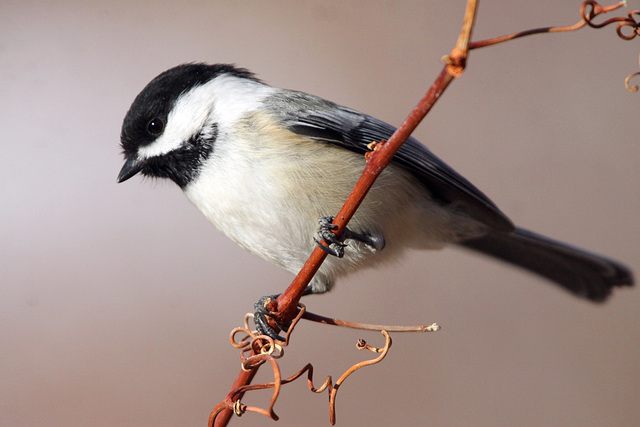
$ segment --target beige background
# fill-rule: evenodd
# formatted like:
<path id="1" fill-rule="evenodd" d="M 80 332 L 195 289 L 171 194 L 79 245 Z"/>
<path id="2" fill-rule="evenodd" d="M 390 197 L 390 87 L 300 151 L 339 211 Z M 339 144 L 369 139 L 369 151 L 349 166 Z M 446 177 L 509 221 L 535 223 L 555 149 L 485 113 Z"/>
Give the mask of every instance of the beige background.
<path id="1" fill-rule="evenodd" d="M 252 69 L 271 84 L 312 92 L 398 125 L 441 69 L 440 57 L 450 51 L 460 27 L 465 1 L 335 2 L 184 2 L 173 4 L 120 1 L 60 2 L 3 0 L 0 4 L 1 243 L 0 247 L 0 426 L 204 426 L 210 410 L 226 393 L 240 366 L 235 352 L 227 343 L 227 335 L 259 296 L 284 290 L 292 276 L 240 250 L 206 222 L 172 183 L 135 180 L 116 186 L 115 179 L 122 162 L 118 146 L 121 121 L 135 95 L 159 72 L 185 61 L 232 62 Z M 312 311 L 352 320 L 406 324 L 439 322 L 444 328 L 436 335 L 396 335 L 391 354 L 383 365 L 359 372 L 342 387 L 338 397 L 338 425 L 527 426 L 629 426 L 640 420 L 640 291 L 620 290 L 607 304 L 596 306 L 574 299 L 536 277 L 453 249 L 439 253 L 408 253 L 402 264 L 343 278 L 333 293 L 305 300 Z M 483 190 L 519 225 L 616 257 L 640 272 L 640 190 L 638 124 L 639 95 L 625 92 L 623 78 L 638 69 L 638 42 L 619 41 L 612 30 L 584 30 L 575 34 L 543 35 L 472 53 L 464 78 L 455 82 L 415 135 Z M 378 335 L 302 324 L 281 366 L 286 375 L 311 360 L 318 376 L 336 375 L 361 358 L 352 345 L 359 336 L 380 344 Z M 475 34 L 477 39 L 532 27 L 576 22 L 579 1 L 483 1 Z M 301 382 L 284 389 L 276 409 L 285 426 L 327 426 L 327 398 L 310 394 Z M 233 425 L 274 425 L 256 415 L 247 415 Z M 246 401 L 266 404 L 266 393 Z"/>

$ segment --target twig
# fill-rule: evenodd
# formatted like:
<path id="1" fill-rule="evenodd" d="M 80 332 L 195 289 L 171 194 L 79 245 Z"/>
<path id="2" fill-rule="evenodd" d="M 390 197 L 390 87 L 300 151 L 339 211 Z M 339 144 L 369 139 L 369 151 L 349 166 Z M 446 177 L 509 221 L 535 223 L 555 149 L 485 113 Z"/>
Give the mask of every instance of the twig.
<path id="1" fill-rule="evenodd" d="M 636 17 L 640 17 L 640 10 L 633 10 L 627 13 L 627 17 L 615 17 L 598 24 L 592 21 L 598 16 L 626 6 L 626 1 L 607 6 L 602 6 L 593 0 L 586 0 L 581 6 L 580 14 L 582 19 L 575 24 L 567 26 L 559 26 L 538 28 L 524 31 L 480 41 L 472 42 L 469 45 L 469 50 L 490 46 L 522 37 L 536 34 L 568 32 L 575 31 L 586 26 L 597 29 L 616 23 L 616 32 L 619 37 L 624 40 L 631 40 L 640 35 L 640 24 Z M 638 85 L 631 85 L 630 80 L 635 77 L 640 75 L 640 72 L 636 72 L 627 76 L 624 81 L 625 87 L 629 92 L 633 93 L 638 91 Z M 631 33 L 625 34 L 625 29 L 630 29 Z"/>
<path id="2" fill-rule="evenodd" d="M 623 1 L 609 6 L 602 6 L 594 1 L 586 1 L 582 4 L 580 13 L 583 18 L 575 24 L 567 26 L 561 26 L 547 27 L 532 29 L 489 39 L 470 43 L 469 48 L 470 50 L 493 45 L 518 38 L 531 35 L 545 33 L 549 33 L 568 32 L 575 31 L 589 25 L 595 28 L 599 28 L 616 21 L 609 20 L 601 24 L 593 24 L 591 21 L 597 16 L 617 9 L 625 6 L 627 4 Z"/>
<path id="3" fill-rule="evenodd" d="M 391 325 L 385 325 L 367 324 L 356 322 L 350 322 L 323 316 L 306 311 L 302 316 L 302 318 L 319 323 L 355 329 L 364 330 L 395 332 L 434 332 L 439 330 L 440 326 L 435 323 L 428 325 L 401 326 Z"/>

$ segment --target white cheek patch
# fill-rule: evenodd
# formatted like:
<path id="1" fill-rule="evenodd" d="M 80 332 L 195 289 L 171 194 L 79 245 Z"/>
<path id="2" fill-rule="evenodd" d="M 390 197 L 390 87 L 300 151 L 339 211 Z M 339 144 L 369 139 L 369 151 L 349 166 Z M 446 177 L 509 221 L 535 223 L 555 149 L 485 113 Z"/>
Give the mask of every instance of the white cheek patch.
<path id="1" fill-rule="evenodd" d="M 206 85 L 201 85 L 181 95 L 176 102 L 168 117 L 163 134 L 159 137 L 152 144 L 140 148 L 138 153 L 141 159 L 145 159 L 166 154 L 177 149 L 190 139 L 201 131 L 210 113 L 213 103 L 213 98 L 211 94 L 207 89 Z"/>
<path id="2" fill-rule="evenodd" d="M 246 112 L 258 108 L 262 100 L 267 96 L 272 93 L 274 89 L 260 83 L 227 75 L 221 75 L 202 85 L 195 87 L 179 96 L 168 117 L 165 129 L 162 135 L 150 145 L 140 148 L 138 152 L 140 159 L 145 159 L 166 154 L 181 147 L 204 129 L 205 125 L 216 122 L 221 128 L 230 127 Z"/>

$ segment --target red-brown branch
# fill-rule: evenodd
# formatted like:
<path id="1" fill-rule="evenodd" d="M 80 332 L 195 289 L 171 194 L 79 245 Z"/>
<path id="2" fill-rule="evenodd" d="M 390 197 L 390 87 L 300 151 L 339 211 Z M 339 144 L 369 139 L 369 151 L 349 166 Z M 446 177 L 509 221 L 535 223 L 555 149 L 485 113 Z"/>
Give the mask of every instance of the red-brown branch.
<path id="1" fill-rule="evenodd" d="M 454 78 L 459 77 L 464 70 L 469 50 L 537 33 L 571 31 L 581 28 L 587 24 L 596 27 L 607 25 L 613 22 L 622 21 L 618 28 L 619 35 L 626 39 L 621 33 L 621 26 L 628 25 L 634 27 L 634 35 L 626 38 L 632 38 L 638 34 L 638 25 L 631 16 L 638 11 L 631 12 L 628 19 L 614 19 L 597 26 L 590 21 L 594 16 L 622 7 L 621 3 L 601 8 L 595 1 L 584 1 L 581 11 L 583 20 L 569 27 L 550 27 L 531 30 L 479 42 L 469 42 L 477 10 L 477 0 L 468 0 L 462 31 L 455 47 L 446 59 L 446 65 L 425 95 L 401 125 L 387 141 L 379 141 L 372 153 L 367 153 L 367 163 L 362 175 L 340 211 L 335 217 L 334 223 L 339 227 L 334 231 L 337 235 L 341 234 L 377 178 L 385 167 L 389 164 L 400 147 L 427 114 Z M 322 249 L 316 247 L 292 283 L 276 300 L 272 300 L 266 308 L 273 313 L 275 320 L 281 324 L 287 324 L 295 317 L 299 301 L 307 286 L 320 267 L 327 255 Z M 240 372 L 225 400 L 218 405 L 210 415 L 209 426 L 225 427 L 233 413 L 233 404 L 239 400 L 256 373 L 257 365 L 252 368 Z M 248 357 L 257 356 L 259 350 L 253 349 Z M 324 319 L 327 324 L 335 321 Z M 587 6 L 593 8 L 587 12 Z"/>
<path id="2" fill-rule="evenodd" d="M 460 75 L 465 65 L 470 37 L 477 10 L 477 0 L 468 0 L 463 27 L 458 41 L 449 58 L 450 59 L 423 98 L 387 142 L 381 143 L 368 159 L 366 166 L 360 178 L 340 211 L 335 217 L 334 223 L 338 226 L 336 234 L 341 234 L 377 178 L 385 167 L 390 163 L 394 155 L 430 110 L 454 78 Z M 287 289 L 268 307 L 278 322 L 286 325 L 295 315 L 297 307 L 306 287 L 320 267 L 327 255 L 322 249 L 316 247 L 296 277 Z M 219 427 L 227 425 L 233 412 L 228 405 L 226 408 L 211 415 L 210 424 Z M 232 398 L 231 394 L 239 387 L 250 383 L 257 368 L 249 372 L 241 371 L 234 383 L 228 398 Z"/>
<path id="3" fill-rule="evenodd" d="M 366 166 L 359 180 L 339 212 L 335 217 L 334 224 L 339 227 L 335 232 L 338 236 L 343 232 L 347 224 L 351 219 L 380 174 L 391 161 L 398 150 L 430 110 L 454 78 L 460 75 L 465 64 L 470 36 L 474 21 L 477 4 L 477 0 L 469 0 L 463 30 L 456 46 L 450 56 L 450 60 L 422 99 L 401 125 L 386 142 L 382 141 L 368 158 Z M 287 289 L 275 301 L 272 311 L 280 324 L 287 324 L 295 315 L 297 305 L 308 284 L 320 267 L 327 255 L 322 249 L 316 247 L 296 277 Z"/>

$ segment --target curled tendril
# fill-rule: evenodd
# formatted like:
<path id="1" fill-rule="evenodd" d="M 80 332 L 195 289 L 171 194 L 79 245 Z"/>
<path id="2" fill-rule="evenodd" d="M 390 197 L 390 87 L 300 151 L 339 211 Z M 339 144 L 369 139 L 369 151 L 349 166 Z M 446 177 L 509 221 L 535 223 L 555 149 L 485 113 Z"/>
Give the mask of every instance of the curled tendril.
<path id="1" fill-rule="evenodd" d="M 640 25 L 636 18 L 636 17 L 640 17 L 640 10 L 634 10 L 628 13 L 626 17 L 615 17 L 598 24 L 593 22 L 594 18 L 608 11 L 608 7 L 603 7 L 595 1 L 586 1 L 582 4 L 581 11 L 582 17 L 586 24 L 593 28 L 601 28 L 617 22 L 616 31 L 619 37 L 625 40 L 631 40 L 640 34 Z M 631 34 L 624 34 L 624 29 L 630 27 L 632 30 Z"/>
<path id="2" fill-rule="evenodd" d="M 631 74 L 625 78 L 625 86 L 628 91 L 632 93 L 634 93 L 638 91 L 640 86 L 636 85 L 631 86 L 630 84 L 630 80 L 636 76 L 640 76 L 640 72 L 636 72 Z M 639 66 L 640 64 L 640 58 L 639 60 Z"/>
<path id="3" fill-rule="evenodd" d="M 640 18 L 640 10 L 635 10 L 630 12 L 629 12 L 627 17 L 625 21 L 619 23 L 616 29 L 617 33 L 619 37 L 625 40 L 630 40 L 640 35 L 640 23 L 635 19 Z M 623 28 L 627 27 L 632 27 L 632 33 L 628 35 L 623 34 Z"/>
<path id="4" fill-rule="evenodd" d="M 640 72 L 636 72 L 631 74 L 625 78 L 625 86 L 628 91 L 632 93 L 638 92 L 639 88 L 637 84 L 635 84 L 632 86 L 630 85 L 630 81 L 633 77 L 638 76 L 640 76 Z"/>
<path id="5" fill-rule="evenodd" d="M 219 414 L 225 410 L 232 410 L 235 415 L 240 416 L 247 412 L 259 413 L 277 421 L 278 417 L 273 409 L 282 386 L 296 380 L 306 373 L 309 390 L 315 393 L 328 392 L 329 396 L 329 412 L 331 425 L 335 424 L 335 405 L 337 392 L 341 384 L 354 372 L 364 367 L 378 363 L 383 360 L 391 347 L 392 341 L 388 331 L 397 332 L 434 332 L 440 329 L 439 324 L 409 326 L 377 325 L 349 322 L 330 318 L 307 312 L 304 304 L 299 304 L 299 310 L 288 329 L 285 342 L 278 341 L 264 335 L 258 335 L 256 331 L 251 329 L 250 320 L 254 314 L 248 313 L 244 319 L 244 326 L 233 329 L 230 335 L 231 344 L 236 348 L 240 349 L 241 367 L 243 371 L 250 372 L 267 363 L 271 365 L 274 378 L 272 382 L 253 385 L 247 382 L 232 389 L 224 400 L 217 405 L 212 411 L 209 418 L 209 427 L 213 426 Z M 325 380 L 318 388 L 313 385 L 313 366 L 309 363 L 289 378 L 282 378 L 277 359 L 284 356 L 284 347 L 289 344 L 291 332 L 302 318 L 320 323 L 363 330 L 377 330 L 385 337 L 385 345 L 380 348 L 373 347 L 360 339 L 356 345 L 358 350 L 366 350 L 379 354 L 376 358 L 365 360 L 355 364 L 343 373 L 338 380 L 334 383 L 331 376 L 327 376 Z M 244 405 L 240 400 L 245 392 L 263 389 L 273 389 L 269 406 L 265 408 Z"/>
<path id="6" fill-rule="evenodd" d="M 247 410 L 247 406 L 243 404 L 242 404 L 240 400 L 235 401 L 233 407 L 234 414 L 238 416 L 239 417 L 243 415 L 246 411 Z"/>
<path id="7" fill-rule="evenodd" d="M 331 425 L 335 424 L 335 405 L 337 392 L 341 384 L 358 369 L 378 363 L 384 359 L 390 349 L 392 341 L 387 331 L 380 331 L 385 339 L 385 344 L 381 349 L 369 345 L 363 340 L 359 340 L 356 346 L 359 350 L 367 350 L 379 354 L 376 358 L 362 361 L 352 366 L 340 376 L 334 384 L 331 376 L 327 376 L 325 380 L 318 388 L 313 385 L 313 366 L 309 363 L 289 378 L 282 378 L 278 364 L 276 359 L 283 355 L 282 347 L 268 337 L 262 336 L 256 336 L 247 328 L 235 328 L 231 334 L 231 340 L 233 345 L 238 348 L 242 348 L 242 369 L 253 369 L 266 362 L 270 363 L 273 371 L 274 382 L 241 386 L 231 391 L 227 399 L 216 406 L 210 415 L 209 426 L 213 426 L 217 416 L 223 409 L 232 409 L 235 415 L 240 416 L 247 412 L 259 413 L 276 421 L 280 419 L 273 409 L 282 386 L 296 380 L 306 374 L 309 389 L 314 393 L 329 392 L 329 408 Z M 239 397 L 246 392 L 254 390 L 269 389 L 273 389 L 271 399 L 267 409 L 246 405 L 242 403 Z M 244 332 L 247 336 L 236 342 L 236 336 L 239 332 Z M 254 343 L 258 343 L 262 348 L 252 350 Z M 245 359 L 244 352 L 252 352 L 250 356 Z M 247 341 L 248 337 L 253 337 L 252 342 Z"/>

